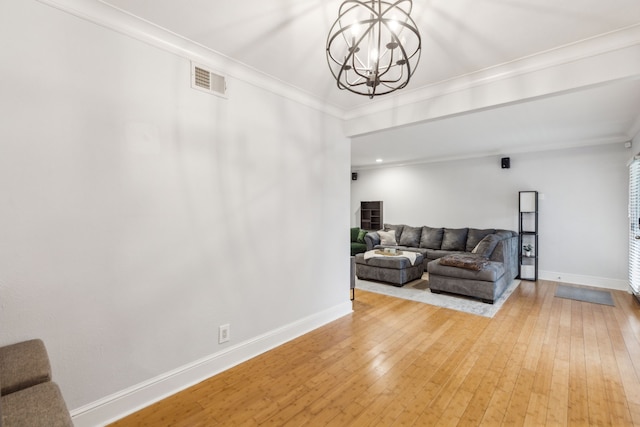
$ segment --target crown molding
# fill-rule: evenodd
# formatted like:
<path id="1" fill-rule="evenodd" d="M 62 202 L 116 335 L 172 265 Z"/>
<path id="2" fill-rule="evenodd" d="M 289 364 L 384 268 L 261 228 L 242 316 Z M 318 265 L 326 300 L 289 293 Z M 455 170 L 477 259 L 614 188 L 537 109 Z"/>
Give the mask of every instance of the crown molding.
<path id="1" fill-rule="evenodd" d="M 234 59 L 219 53 L 159 26 L 99 0 L 90 1 L 86 0 L 36 0 L 39 2 L 116 32 L 176 55 L 209 67 L 228 77 L 237 79 L 340 119 L 344 117 L 345 111 L 335 106 L 327 104 L 310 94 Z"/>
<path id="2" fill-rule="evenodd" d="M 640 63 L 637 51 L 640 46 L 640 23 L 630 26 L 471 73 L 412 90 L 405 90 L 393 96 L 382 98 L 347 110 L 324 102 L 311 94 L 238 61 L 99 0 L 36 0 L 42 3 L 181 57 L 197 62 L 231 78 L 239 80 L 343 120 L 345 136 L 351 137 L 386 129 L 525 100 L 621 79 L 640 77 Z M 616 56 L 614 52 L 625 51 Z M 574 74 L 579 69 L 579 75 Z"/>

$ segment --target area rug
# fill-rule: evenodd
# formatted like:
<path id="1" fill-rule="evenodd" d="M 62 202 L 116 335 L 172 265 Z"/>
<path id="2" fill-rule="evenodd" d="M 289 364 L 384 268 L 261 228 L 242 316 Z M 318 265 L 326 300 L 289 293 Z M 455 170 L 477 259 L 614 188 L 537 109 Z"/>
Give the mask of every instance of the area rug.
<path id="1" fill-rule="evenodd" d="M 563 285 L 559 285 L 554 296 L 556 297 L 580 301 L 604 305 L 615 306 L 611 293 L 608 291 L 601 291 L 577 287 Z"/>
<path id="2" fill-rule="evenodd" d="M 390 296 L 419 302 L 463 312 L 475 315 L 492 318 L 500 309 L 504 303 L 518 286 L 521 280 L 514 280 L 507 288 L 499 299 L 492 304 L 488 304 L 475 299 L 445 294 L 432 294 L 428 288 L 428 279 L 423 278 L 406 284 L 402 287 L 397 287 L 383 283 L 356 279 L 356 289 L 359 289 Z"/>

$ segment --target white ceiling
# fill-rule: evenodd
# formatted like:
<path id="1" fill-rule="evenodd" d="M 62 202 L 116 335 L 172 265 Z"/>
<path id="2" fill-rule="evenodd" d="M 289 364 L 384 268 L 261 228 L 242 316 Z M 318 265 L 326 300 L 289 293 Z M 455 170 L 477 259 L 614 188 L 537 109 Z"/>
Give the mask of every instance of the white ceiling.
<path id="1" fill-rule="evenodd" d="M 539 149 L 629 140 L 640 129 L 640 72 L 634 77 L 550 94 L 546 96 L 458 114 L 413 121 L 410 125 L 357 136 L 352 139 L 352 164 L 354 168 L 373 166 L 378 156 L 387 163 L 399 164 L 486 154 L 504 154 Z M 410 92 L 526 58 L 640 24 L 640 1 L 634 0 L 415 0 L 413 16 L 422 34 L 423 47 L 420 64 L 406 91 Z M 400 98 L 392 95 L 373 100 L 337 89 L 326 62 L 325 47 L 328 30 L 337 16 L 341 0 L 246 0 L 238 2 L 215 0 L 102 0 L 107 3 L 307 92 L 323 102 L 346 112 L 365 109 Z"/>

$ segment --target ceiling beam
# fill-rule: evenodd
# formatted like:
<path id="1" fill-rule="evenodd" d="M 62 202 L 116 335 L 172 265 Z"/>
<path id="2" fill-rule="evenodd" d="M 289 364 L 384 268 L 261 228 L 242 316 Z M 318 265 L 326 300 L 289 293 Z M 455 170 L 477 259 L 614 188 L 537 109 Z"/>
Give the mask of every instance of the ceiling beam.
<path id="1" fill-rule="evenodd" d="M 411 91 L 407 91 L 392 98 L 380 100 L 363 107 L 350 110 L 345 117 L 344 129 L 346 136 L 353 137 L 379 131 L 511 104 L 631 79 L 640 79 L 640 24 L 518 60 Z"/>

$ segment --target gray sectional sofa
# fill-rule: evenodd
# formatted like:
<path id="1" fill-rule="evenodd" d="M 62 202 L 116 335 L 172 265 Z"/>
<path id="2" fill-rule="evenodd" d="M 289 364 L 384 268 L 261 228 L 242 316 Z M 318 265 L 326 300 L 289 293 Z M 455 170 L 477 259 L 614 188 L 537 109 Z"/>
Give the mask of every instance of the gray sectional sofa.
<path id="1" fill-rule="evenodd" d="M 414 251 L 423 255 L 424 270 L 429 272 L 429 286 L 432 293 L 444 292 L 462 295 L 480 299 L 488 303 L 494 302 L 518 274 L 518 235 L 515 231 L 497 229 L 449 228 L 384 224 L 384 229 L 380 232 L 369 232 L 365 237 L 367 250 L 380 249 L 387 247 L 394 247 L 404 251 Z"/>

